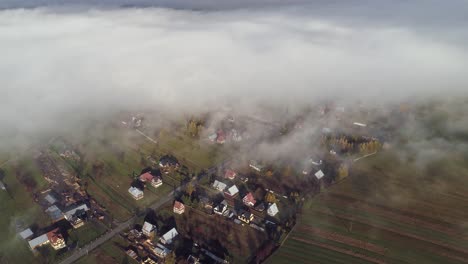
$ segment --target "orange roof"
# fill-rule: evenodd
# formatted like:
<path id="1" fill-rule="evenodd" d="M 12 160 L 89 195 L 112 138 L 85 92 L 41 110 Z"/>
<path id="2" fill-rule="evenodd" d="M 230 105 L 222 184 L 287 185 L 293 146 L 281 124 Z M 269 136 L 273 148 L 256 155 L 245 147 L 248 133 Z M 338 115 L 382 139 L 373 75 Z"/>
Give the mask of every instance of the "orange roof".
<path id="1" fill-rule="evenodd" d="M 59 240 L 62 240 L 63 238 L 62 234 L 60 233 L 59 228 L 57 228 L 47 233 L 47 236 L 50 242 L 52 243 L 56 243 L 58 239 Z"/>
<path id="2" fill-rule="evenodd" d="M 154 177 L 150 172 L 147 172 L 139 176 L 139 180 L 143 182 L 151 181 Z"/>

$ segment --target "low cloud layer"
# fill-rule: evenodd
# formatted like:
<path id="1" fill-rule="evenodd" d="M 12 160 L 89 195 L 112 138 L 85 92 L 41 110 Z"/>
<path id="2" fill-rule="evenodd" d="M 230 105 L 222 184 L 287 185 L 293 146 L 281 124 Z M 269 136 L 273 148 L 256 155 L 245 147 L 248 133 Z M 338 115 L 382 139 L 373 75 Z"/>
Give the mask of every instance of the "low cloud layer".
<path id="1" fill-rule="evenodd" d="M 413 100 L 435 96 L 462 96 L 468 84 L 466 79 L 468 55 L 463 36 L 455 37 L 465 26 L 457 20 L 450 26 L 429 28 L 402 18 L 403 23 L 394 23 L 387 19 L 376 20 L 371 16 L 365 19 L 347 14 L 338 11 L 329 16 L 315 14 L 309 5 L 280 8 L 273 4 L 265 8 L 248 9 L 248 5 L 239 10 L 197 11 L 155 8 L 103 9 L 84 8 L 79 10 L 42 8 L 36 9 L 7 9 L 0 11 L 0 48 L 2 55 L 0 62 L 0 101 L 1 143 L 12 141 L 11 134 L 21 140 L 39 134 L 45 134 L 78 124 L 84 120 L 122 110 L 161 109 L 190 113 L 232 105 L 249 110 L 259 104 L 272 103 L 282 106 L 293 106 L 318 102 L 330 99 L 376 103 Z"/>

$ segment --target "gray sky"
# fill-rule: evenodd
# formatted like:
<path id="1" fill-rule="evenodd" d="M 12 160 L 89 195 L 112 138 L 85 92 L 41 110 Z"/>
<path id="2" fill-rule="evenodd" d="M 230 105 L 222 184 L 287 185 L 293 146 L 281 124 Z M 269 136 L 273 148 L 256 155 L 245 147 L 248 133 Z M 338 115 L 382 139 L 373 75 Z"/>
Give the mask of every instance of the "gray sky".
<path id="1" fill-rule="evenodd" d="M 2 0 L 0 7 L 0 48 L 2 55 L 0 62 L 0 122 L 4 128 L 0 134 L 0 140 L 6 140 L 6 130 L 20 138 L 40 133 L 45 133 L 80 122 L 90 117 L 122 109 L 168 107 L 180 111 L 194 111 L 198 109 L 215 108 L 227 102 L 251 106 L 265 102 L 271 102 L 287 105 L 316 102 L 324 98 L 337 98 L 349 100 L 388 101 L 415 99 L 430 96 L 456 96 L 466 94 L 467 81 L 467 2 L 454 0 L 449 3 L 438 1 L 285 1 L 268 0 L 256 1 L 144 1 L 133 1 L 135 8 L 123 8 L 129 1 L 112 0 L 100 1 L 74 1 L 73 7 L 66 0 L 46 1 L 24 1 Z M 173 7 L 178 9 L 162 8 L 158 6 Z"/>

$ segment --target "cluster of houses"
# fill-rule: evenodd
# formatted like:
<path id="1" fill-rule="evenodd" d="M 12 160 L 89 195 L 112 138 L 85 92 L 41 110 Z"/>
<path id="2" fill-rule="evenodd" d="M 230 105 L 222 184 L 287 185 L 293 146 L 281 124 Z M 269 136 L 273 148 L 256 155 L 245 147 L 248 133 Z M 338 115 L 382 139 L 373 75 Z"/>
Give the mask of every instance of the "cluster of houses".
<path id="1" fill-rule="evenodd" d="M 167 174 L 172 171 L 177 170 L 180 166 L 179 162 L 174 156 L 167 155 L 160 158 L 158 165 L 159 165 L 159 170 L 154 170 L 145 172 L 141 174 L 138 178 L 138 184 L 132 185 L 128 190 L 129 194 L 136 200 L 141 200 L 144 196 L 144 187 L 148 184 L 155 188 L 159 187 L 163 184 L 162 180 L 161 173 Z"/>
<path id="2" fill-rule="evenodd" d="M 19 233 L 20 237 L 28 241 L 29 247 L 30 245 L 31 250 L 35 251 L 39 247 L 49 244 L 51 245 L 53 249 L 58 250 L 65 248 L 66 244 L 63 236 L 59 228 L 56 228 L 48 232 L 35 237 L 33 237 L 34 234 L 30 228 L 28 228 Z"/>
<path id="3" fill-rule="evenodd" d="M 141 229 L 142 230 L 134 229 L 130 230 L 126 236 L 127 240 L 130 242 L 130 246 L 126 248 L 126 254 L 132 258 L 143 263 L 160 263 L 159 261 L 166 258 L 172 251 L 172 245 L 174 240 L 178 235 L 176 228 L 172 228 L 161 236 L 158 240 L 154 240 L 158 230 L 157 226 L 145 220 Z"/>
<path id="4" fill-rule="evenodd" d="M 45 213 L 49 216 L 52 222 L 52 226 L 44 229 L 49 229 L 53 228 L 53 230 L 43 234 L 33 237 L 34 233 L 29 227 L 18 234 L 20 237 L 28 241 L 31 250 L 35 251 L 38 247 L 49 244 L 56 250 L 63 249 L 66 245 L 61 229 L 52 227 L 58 222 L 64 220 L 68 222 L 74 229 L 76 229 L 84 225 L 86 220 L 88 219 L 88 212 L 91 210 L 88 204 L 81 202 L 65 207 L 61 204 L 53 193 L 52 191 L 43 197 L 43 202 L 40 204 L 45 208 Z"/>

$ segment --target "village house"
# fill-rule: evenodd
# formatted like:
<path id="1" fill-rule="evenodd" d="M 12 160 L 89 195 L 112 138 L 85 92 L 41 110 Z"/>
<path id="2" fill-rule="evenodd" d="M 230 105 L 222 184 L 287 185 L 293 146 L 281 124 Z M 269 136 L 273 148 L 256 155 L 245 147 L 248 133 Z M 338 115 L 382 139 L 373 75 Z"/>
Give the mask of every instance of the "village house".
<path id="1" fill-rule="evenodd" d="M 59 228 L 57 228 L 47 233 L 37 237 L 29 241 L 28 243 L 31 249 L 34 250 L 39 247 L 44 245 L 51 244 L 52 247 L 56 250 L 62 249 L 66 246 L 65 241 L 62 235 L 59 230 Z"/>
<path id="2" fill-rule="evenodd" d="M 214 203 L 213 202 L 209 197 L 204 196 L 200 198 L 200 204 L 203 208 L 205 213 L 212 214 L 213 212 L 213 207 Z"/>
<path id="3" fill-rule="evenodd" d="M 166 156 L 161 157 L 159 161 L 159 167 L 165 170 L 164 172 L 167 174 L 168 172 L 169 174 L 169 169 L 177 169 L 180 165 L 177 159 L 173 156 L 169 155 L 164 155 Z"/>
<path id="4" fill-rule="evenodd" d="M 127 252 L 125 253 L 133 259 L 136 260 L 138 257 L 138 255 L 135 249 L 131 248 L 129 248 L 124 252 Z"/>
<path id="5" fill-rule="evenodd" d="M 171 244 L 173 240 L 178 234 L 177 230 L 174 228 L 173 228 L 170 230 L 160 238 L 160 241 L 164 244 Z"/>
<path id="6" fill-rule="evenodd" d="M 48 194 L 43 198 L 51 205 L 55 204 L 57 201 L 57 199 L 50 193 Z"/>
<path id="7" fill-rule="evenodd" d="M 143 198 L 144 196 L 144 195 L 143 191 L 137 188 L 138 187 L 130 187 L 128 190 L 128 191 L 132 197 L 136 200 L 139 200 Z"/>
<path id="8" fill-rule="evenodd" d="M 226 212 L 227 208 L 227 202 L 224 200 L 216 206 L 214 208 L 214 213 L 219 215 L 223 215 Z"/>
<path id="9" fill-rule="evenodd" d="M 320 170 L 315 173 L 315 177 L 319 180 L 323 177 L 325 176 L 323 172 L 321 171 L 323 170 Z"/>
<path id="10" fill-rule="evenodd" d="M 240 210 L 237 217 L 238 217 L 239 220 L 244 222 L 248 224 L 254 219 L 254 215 L 249 212 L 244 210 Z"/>
<path id="11" fill-rule="evenodd" d="M 254 198 L 252 193 L 250 191 L 248 194 L 243 197 L 243 203 L 248 206 L 251 207 L 253 207 L 255 205 L 256 201 Z"/>
<path id="12" fill-rule="evenodd" d="M 212 186 L 213 186 L 213 188 L 221 192 L 223 192 L 227 186 L 226 184 L 219 181 L 215 180 Z"/>
<path id="13" fill-rule="evenodd" d="M 224 177 L 231 180 L 234 180 L 237 175 L 238 174 L 234 171 L 230 169 L 229 169 L 227 170 L 226 171 Z"/>
<path id="14" fill-rule="evenodd" d="M 279 211 L 276 203 L 271 203 L 273 204 L 270 204 L 267 210 L 268 215 L 272 216 L 273 218 Z"/>
<path id="15" fill-rule="evenodd" d="M 157 226 L 145 221 L 142 228 L 142 233 L 146 236 L 150 238 L 153 238 L 157 229 L 156 227 Z"/>
<path id="16" fill-rule="evenodd" d="M 163 183 L 161 177 L 154 177 L 151 182 L 151 185 L 155 188 L 156 188 L 160 187 Z"/>
<path id="17" fill-rule="evenodd" d="M 139 176 L 139 180 L 144 183 L 149 182 L 151 182 L 152 181 L 154 177 L 150 172 L 145 172 L 147 173 L 144 173 Z"/>
<path id="18" fill-rule="evenodd" d="M 52 247 L 56 250 L 58 250 L 63 248 L 66 246 L 65 241 L 62 235 L 59 230 L 59 228 L 57 228 L 47 233 L 47 236 L 50 243 Z"/>
<path id="19" fill-rule="evenodd" d="M 70 222 L 70 223 L 75 229 L 80 227 L 85 224 L 83 220 L 87 218 L 86 212 L 90 210 L 86 204 L 82 204 L 80 205 L 76 206 L 69 210 L 64 213 L 64 216 L 66 220 Z"/>
<path id="20" fill-rule="evenodd" d="M 158 263 L 157 259 L 154 259 L 150 256 L 146 257 L 142 262 L 142 264 L 158 264 Z"/>
<path id="21" fill-rule="evenodd" d="M 234 198 L 239 192 L 239 191 L 236 185 L 231 186 L 227 191 L 224 192 L 224 193 L 227 198 Z"/>
<path id="22" fill-rule="evenodd" d="M 173 212 L 177 214 L 183 214 L 185 212 L 185 208 L 184 204 L 178 201 L 175 201 L 174 204 L 173 208 Z"/>

